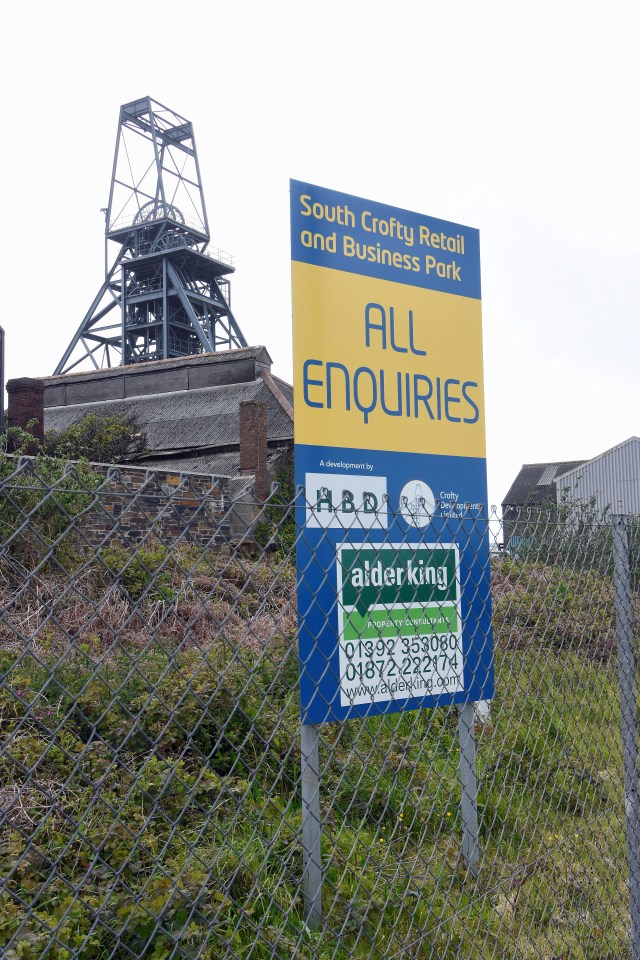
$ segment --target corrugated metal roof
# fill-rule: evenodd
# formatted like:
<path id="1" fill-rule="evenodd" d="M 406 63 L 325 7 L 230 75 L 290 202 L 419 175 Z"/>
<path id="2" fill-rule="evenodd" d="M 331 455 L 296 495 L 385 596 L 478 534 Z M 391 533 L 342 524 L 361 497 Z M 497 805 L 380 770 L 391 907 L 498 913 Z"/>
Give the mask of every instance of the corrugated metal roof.
<path id="1" fill-rule="evenodd" d="M 556 489 L 554 479 L 569 470 L 579 466 L 585 462 L 584 460 L 566 462 L 526 464 L 523 465 L 502 503 L 503 507 L 533 505 L 545 502 L 550 500 L 556 502 Z"/>
<path id="2" fill-rule="evenodd" d="M 564 495 L 568 500 L 591 504 L 598 513 L 606 511 L 640 516 L 640 438 L 632 437 L 581 465 L 576 469 L 571 469 L 556 477 L 555 483 L 560 497 Z"/>

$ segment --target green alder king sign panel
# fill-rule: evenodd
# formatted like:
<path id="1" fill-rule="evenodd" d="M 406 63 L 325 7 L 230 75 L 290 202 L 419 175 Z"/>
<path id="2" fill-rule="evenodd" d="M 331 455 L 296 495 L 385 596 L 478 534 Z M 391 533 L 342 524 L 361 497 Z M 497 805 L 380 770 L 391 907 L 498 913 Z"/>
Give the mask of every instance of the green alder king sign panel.
<path id="1" fill-rule="evenodd" d="M 363 544 L 339 546 L 337 557 L 339 621 L 340 689 L 341 706 L 384 703 L 392 697 L 418 697 L 440 692 L 456 693 L 463 690 L 464 680 L 460 604 L 459 553 L 455 544 L 389 544 L 379 547 Z"/>

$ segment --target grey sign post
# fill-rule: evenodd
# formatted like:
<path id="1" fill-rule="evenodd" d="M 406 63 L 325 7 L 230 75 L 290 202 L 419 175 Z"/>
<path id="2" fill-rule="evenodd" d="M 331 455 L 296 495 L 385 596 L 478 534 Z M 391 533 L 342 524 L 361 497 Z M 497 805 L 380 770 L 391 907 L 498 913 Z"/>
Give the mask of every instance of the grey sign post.
<path id="1" fill-rule="evenodd" d="M 310 929 L 315 929 L 322 923 L 322 905 L 321 898 L 322 888 L 320 798 L 319 753 L 319 729 L 317 725 L 302 723 L 301 731 L 302 823 L 303 865 L 303 879 L 306 923 Z"/>
<path id="2" fill-rule="evenodd" d="M 478 872 L 480 855 L 478 821 L 475 726 L 475 712 L 473 703 L 467 702 L 458 707 L 458 731 L 460 751 L 461 820 L 462 824 L 462 851 L 463 859 L 469 871 L 476 876 Z"/>
<path id="3" fill-rule="evenodd" d="M 638 724 L 633 643 L 631 586 L 628 537 L 629 517 L 617 515 L 614 519 L 613 529 L 614 541 L 614 578 L 622 740 L 630 902 L 632 960 L 640 960 L 640 827 L 638 759 Z"/>
<path id="4" fill-rule="evenodd" d="M 316 929 L 322 924 L 322 883 L 319 748 L 319 726 L 311 724 L 301 724 L 302 835 L 303 857 L 303 881 L 306 921 L 310 930 Z M 468 702 L 459 706 L 458 730 L 460 750 L 461 817 L 462 825 L 462 854 L 464 862 L 472 875 L 478 875 L 480 855 L 478 821 L 475 729 L 474 703 Z"/>

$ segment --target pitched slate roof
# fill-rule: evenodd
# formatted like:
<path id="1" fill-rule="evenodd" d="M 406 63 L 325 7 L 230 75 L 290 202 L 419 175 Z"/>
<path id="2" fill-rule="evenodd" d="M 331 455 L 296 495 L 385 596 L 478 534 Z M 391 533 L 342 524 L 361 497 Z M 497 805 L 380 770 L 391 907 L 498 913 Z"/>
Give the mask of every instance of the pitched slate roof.
<path id="1" fill-rule="evenodd" d="M 89 413 L 134 417 L 146 437 L 147 453 L 135 461 L 162 469 L 172 469 L 234 477 L 239 472 L 240 404 L 249 400 L 264 403 L 267 409 L 268 441 L 270 448 L 285 446 L 293 441 L 293 388 L 270 373 L 271 359 L 264 346 L 231 351 L 47 378 L 45 388 L 45 430 L 64 430 Z"/>
<path id="2" fill-rule="evenodd" d="M 104 416 L 117 415 L 135 418 L 146 435 L 148 449 L 154 453 L 235 445 L 239 444 L 239 405 L 245 401 L 259 401 L 267 404 L 268 438 L 273 441 L 289 439 L 293 436 L 292 421 L 261 378 L 249 383 L 230 384 L 167 394 L 158 394 L 58 407 L 47 408 L 45 420 L 46 429 L 64 430 L 87 414 L 97 412 Z"/>
<path id="3" fill-rule="evenodd" d="M 222 452 L 211 449 L 192 456 L 187 452 L 174 454 L 173 456 L 149 456 L 136 459 L 134 466 L 141 466 L 156 470 L 203 474 L 210 476 L 228 477 L 236 480 L 239 489 L 252 481 L 249 475 L 239 473 L 239 455 L 237 450 Z M 278 456 L 279 450 L 275 449 L 269 457 L 269 462 Z"/>
<path id="4" fill-rule="evenodd" d="M 554 479 L 583 464 L 584 460 L 530 464 L 524 464 L 510 488 L 502 503 L 503 508 L 508 507 L 519 507 L 538 504 L 548 501 L 556 502 L 556 488 Z"/>
<path id="5" fill-rule="evenodd" d="M 293 406 L 293 386 L 280 379 L 279 377 L 271 375 L 271 379 L 280 391 L 285 397 L 291 406 Z"/>

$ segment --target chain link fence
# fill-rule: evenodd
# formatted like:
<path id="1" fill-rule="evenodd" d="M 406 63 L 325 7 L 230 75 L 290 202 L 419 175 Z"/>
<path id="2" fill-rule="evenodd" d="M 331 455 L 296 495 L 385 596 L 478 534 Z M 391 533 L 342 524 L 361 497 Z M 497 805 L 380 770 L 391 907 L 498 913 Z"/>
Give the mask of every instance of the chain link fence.
<path id="1" fill-rule="evenodd" d="M 309 904 L 310 865 L 303 849 L 303 796 L 296 597 L 294 505 L 276 491 L 251 524 L 242 510 L 245 533 L 231 543 L 233 502 L 213 520 L 202 497 L 202 516 L 209 517 L 210 538 L 203 540 L 197 496 L 186 476 L 157 498 L 144 485 L 119 487 L 120 509 L 113 510 L 113 484 L 86 465 L 62 469 L 48 461 L 21 461 L 0 471 L 0 800 L 0 946 L 5 960 L 86 958 L 207 958 L 213 960 L 291 958 L 617 958 L 638 957 L 638 871 L 637 738 L 633 619 L 637 624 L 640 535 L 637 521 L 554 513 L 523 514 L 505 552 L 498 517 L 476 519 L 490 537 L 496 697 L 467 711 L 452 705 L 319 725 L 311 805 L 318 811 L 320 900 Z M 164 521 L 187 498 L 200 533 L 197 543 Z M 461 769 L 472 745 L 474 794 Z M 477 813 L 477 832 L 469 835 L 469 801 Z"/>

